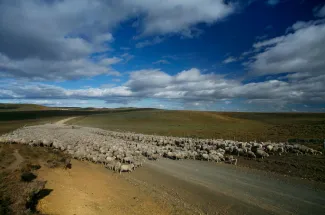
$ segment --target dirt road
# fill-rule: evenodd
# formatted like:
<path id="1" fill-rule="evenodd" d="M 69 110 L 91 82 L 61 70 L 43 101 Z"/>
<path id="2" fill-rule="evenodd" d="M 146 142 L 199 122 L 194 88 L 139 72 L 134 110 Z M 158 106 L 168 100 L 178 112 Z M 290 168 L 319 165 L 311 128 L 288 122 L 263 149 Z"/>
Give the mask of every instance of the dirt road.
<path id="1" fill-rule="evenodd" d="M 68 117 L 70 118 L 66 118 L 59 121 L 55 122 L 56 125 L 63 125 L 67 122 L 75 118 L 78 118 L 76 117 Z"/>
<path id="2" fill-rule="evenodd" d="M 10 166 L 9 165 L 7 169 L 10 170 L 16 170 L 19 166 L 24 160 L 24 158 L 20 155 L 18 150 L 16 149 L 13 154 L 16 159 Z"/>
<path id="3" fill-rule="evenodd" d="M 297 180 L 290 179 L 290 183 L 284 178 L 273 175 L 268 175 L 258 171 L 254 171 L 244 168 L 238 168 L 228 165 L 218 165 L 206 162 L 194 161 L 193 160 L 177 161 L 163 159 L 157 162 L 149 162 L 143 167 L 126 177 L 145 183 L 176 196 L 180 200 L 185 202 L 208 214 L 308 214 L 324 214 L 325 210 L 325 190 L 315 190 L 311 184 Z"/>

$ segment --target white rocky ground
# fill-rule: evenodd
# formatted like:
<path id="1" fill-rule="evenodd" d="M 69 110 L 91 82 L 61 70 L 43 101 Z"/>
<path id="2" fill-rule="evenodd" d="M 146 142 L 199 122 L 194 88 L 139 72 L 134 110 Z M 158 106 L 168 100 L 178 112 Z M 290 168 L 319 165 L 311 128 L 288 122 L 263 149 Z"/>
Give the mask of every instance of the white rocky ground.
<path id="1" fill-rule="evenodd" d="M 305 146 L 297 144 L 262 142 L 242 142 L 229 140 L 213 139 L 201 139 L 183 138 L 138 134 L 127 132 L 116 132 L 93 128 L 59 124 L 49 124 L 25 127 L 4 135 L 0 137 L 0 143 L 12 143 L 27 144 L 31 146 L 35 146 L 52 147 L 65 152 L 77 159 L 83 160 L 85 159 L 97 163 L 105 164 L 107 168 L 117 171 L 131 171 L 140 166 L 147 159 L 152 160 L 156 160 L 163 156 L 172 159 L 197 159 L 218 162 L 226 162 L 236 164 L 237 160 L 231 155 L 242 156 L 246 156 L 252 158 L 263 158 L 275 153 L 285 155 L 286 153 L 307 154 L 315 155 L 321 153 Z"/>

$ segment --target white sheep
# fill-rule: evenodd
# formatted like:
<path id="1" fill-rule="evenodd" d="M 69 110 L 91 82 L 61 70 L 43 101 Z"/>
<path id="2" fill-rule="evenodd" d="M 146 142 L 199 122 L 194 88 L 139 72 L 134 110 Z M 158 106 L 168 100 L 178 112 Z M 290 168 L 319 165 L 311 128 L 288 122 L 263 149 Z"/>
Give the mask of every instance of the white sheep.
<path id="1" fill-rule="evenodd" d="M 121 174 L 123 172 L 132 172 L 134 169 L 134 165 L 132 164 L 127 165 L 123 164 L 125 165 L 121 165 L 119 173 Z"/>

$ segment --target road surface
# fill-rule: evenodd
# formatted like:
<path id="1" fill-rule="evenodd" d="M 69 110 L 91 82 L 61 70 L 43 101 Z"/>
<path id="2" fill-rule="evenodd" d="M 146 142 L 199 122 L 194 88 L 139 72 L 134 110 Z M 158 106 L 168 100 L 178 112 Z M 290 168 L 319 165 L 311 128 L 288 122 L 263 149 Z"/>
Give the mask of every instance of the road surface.
<path id="1" fill-rule="evenodd" d="M 75 118 L 78 118 L 76 117 L 71 117 L 67 118 L 60 120 L 54 123 L 57 125 L 63 125 L 67 122 Z"/>
<path id="2" fill-rule="evenodd" d="M 185 202 L 208 214 L 314 214 L 325 214 L 325 191 L 322 189 L 316 189 L 312 183 L 289 178 L 286 178 L 265 173 L 223 164 L 212 164 L 214 163 L 189 160 L 177 161 L 162 159 L 154 162 L 147 162 L 144 167 L 127 176 L 135 180 L 140 181 L 163 190 L 167 192 L 168 190 L 176 195 Z"/>

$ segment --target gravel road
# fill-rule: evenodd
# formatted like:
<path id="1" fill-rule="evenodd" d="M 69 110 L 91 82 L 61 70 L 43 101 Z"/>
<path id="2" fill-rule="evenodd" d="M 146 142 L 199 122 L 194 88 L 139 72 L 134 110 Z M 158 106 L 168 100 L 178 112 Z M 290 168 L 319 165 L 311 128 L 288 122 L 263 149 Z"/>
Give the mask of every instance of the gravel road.
<path id="1" fill-rule="evenodd" d="M 325 210 L 325 191 L 321 189 L 315 189 L 314 184 L 305 181 L 295 180 L 291 178 L 283 178 L 279 176 L 265 174 L 261 172 L 248 169 L 235 167 L 228 165 L 218 165 L 210 163 L 190 160 L 176 161 L 166 159 L 162 159 L 157 162 L 149 162 L 142 168 L 133 173 L 131 177 L 166 190 L 170 189 L 188 203 L 194 205 L 206 213 L 211 214 L 314 214 L 324 214 Z"/>
<path id="2" fill-rule="evenodd" d="M 58 121 L 53 124 L 59 125 L 63 125 L 67 122 L 75 118 L 78 118 L 76 117 L 68 117 L 70 118 L 66 118 Z"/>

